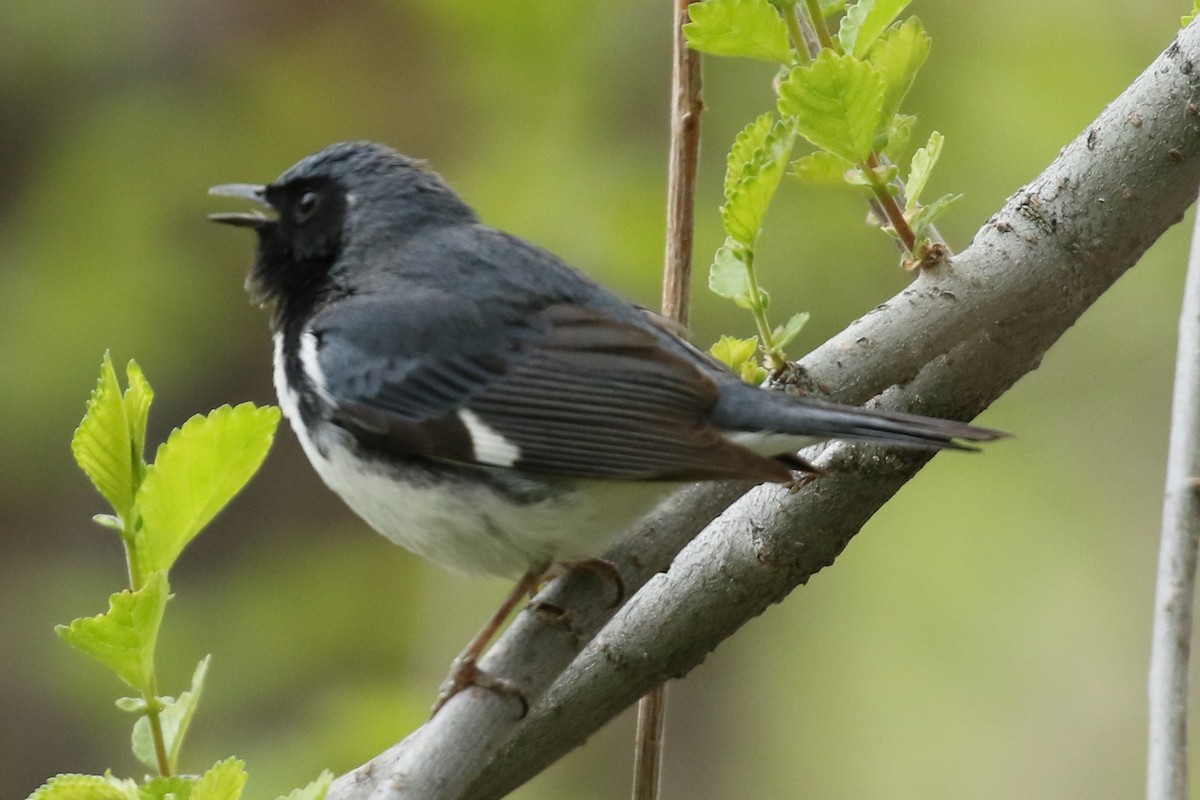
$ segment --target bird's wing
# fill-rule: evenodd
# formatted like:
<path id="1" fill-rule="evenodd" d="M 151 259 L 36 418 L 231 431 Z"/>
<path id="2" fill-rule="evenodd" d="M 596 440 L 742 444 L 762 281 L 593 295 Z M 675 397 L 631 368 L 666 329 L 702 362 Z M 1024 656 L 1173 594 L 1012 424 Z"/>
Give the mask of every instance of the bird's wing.
<path id="1" fill-rule="evenodd" d="M 475 303 L 465 310 L 462 297 L 408 298 L 403 308 L 353 307 L 354 298 L 311 328 L 317 340 L 320 388 L 332 405 L 331 420 L 357 436 L 366 445 L 398 456 L 419 456 L 463 463 L 577 477 L 634 480 L 704 479 L 738 477 L 781 481 L 789 478 L 787 467 L 732 444 L 707 418 L 718 399 L 718 385 L 688 360 L 665 349 L 654 331 L 569 302 L 548 302 L 533 310 L 503 309 Z"/>

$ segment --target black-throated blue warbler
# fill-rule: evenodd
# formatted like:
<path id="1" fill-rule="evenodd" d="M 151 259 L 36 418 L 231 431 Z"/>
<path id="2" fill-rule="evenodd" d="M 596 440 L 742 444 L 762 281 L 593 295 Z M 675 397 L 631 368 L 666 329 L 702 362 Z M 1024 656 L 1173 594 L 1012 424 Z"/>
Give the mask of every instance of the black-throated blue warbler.
<path id="1" fill-rule="evenodd" d="M 553 564 L 597 558 L 611 540 L 681 483 L 724 478 L 789 483 L 806 464 L 794 454 L 802 447 L 828 437 L 957 450 L 1004 434 L 958 422 L 841 406 L 750 386 L 682 339 L 658 318 L 602 287 L 555 256 L 523 240 L 482 224 L 472 209 L 423 164 L 372 142 L 337 143 L 297 163 L 269 185 L 228 184 L 212 188 L 212 194 L 256 201 L 275 213 L 214 213 L 213 220 L 256 230 L 259 244 L 248 284 L 256 298 L 271 309 L 275 344 L 274 381 L 282 408 L 319 476 L 378 532 L 422 556 L 454 570 L 523 578 L 503 610 L 504 616 Z M 494 620 L 459 659 L 449 693 L 478 678 L 473 661 L 501 620 Z"/>

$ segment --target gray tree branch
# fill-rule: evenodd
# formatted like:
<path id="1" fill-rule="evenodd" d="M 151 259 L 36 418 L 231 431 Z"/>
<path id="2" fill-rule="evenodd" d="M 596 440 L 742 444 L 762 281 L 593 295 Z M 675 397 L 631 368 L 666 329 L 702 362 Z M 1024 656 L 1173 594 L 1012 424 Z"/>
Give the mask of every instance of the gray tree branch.
<path id="1" fill-rule="evenodd" d="M 928 453 L 837 443 L 815 457 L 831 472 L 795 495 L 762 486 L 743 497 L 712 525 L 706 524 L 744 491 L 745 486 L 708 484 L 684 491 L 643 523 L 610 555 L 620 570 L 632 599 L 613 616 L 611 588 L 590 574 L 574 573 L 544 590 L 543 603 L 523 612 L 482 663 L 484 669 L 518 681 L 532 707 L 522 719 L 516 701 L 473 689 L 454 697 L 432 721 L 368 764 L 338 779 L 329 798 L 496 798 L 512 790 L 579 743 L 655 684 L 690 671 L 722 640 L 833 560 L 871 515 L 925 464 Z M 843 403 L 877 402 L 882 407 L 969 420 L 1039 363 L 1047 348 L 1187 210 L 1200 184 L 1200 26 L 1193 24 L 1036 179 L 1015 193 L 950 264 L 919 276 L 912 285 L 804 358 L 802 365 L 816 388 Z"/>

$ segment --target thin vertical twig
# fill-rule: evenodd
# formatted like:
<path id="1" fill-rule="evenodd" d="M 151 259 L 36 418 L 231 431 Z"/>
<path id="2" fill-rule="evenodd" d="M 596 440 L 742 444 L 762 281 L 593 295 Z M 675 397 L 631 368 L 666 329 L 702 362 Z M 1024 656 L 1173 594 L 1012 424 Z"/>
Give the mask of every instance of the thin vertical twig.
<path id="1" fill-rule="evenodd" d="M 681 26 L 688 21 L 688 6 L 696 0 L 674 0 L 673 37 L 672 98 L 667 207 L 667 231 L 662 300 L 662 312 L 686 326 L 688 322 L 694 226 L 695 188 L 699 151 L 700 118 L 702 111 L 700 58 L 698 53 L 687 48 Z"/>
<path id="2" fill-rule="evenodd" d="M 1187 728 L 1189 661 L 1198 545 L 1200 541 L 1200 215 L 1196 216 L 1180 319 L 1170 437 L 1166 476 L 1148 685 L 1149 709 L 1149 732 L 1147 800 L 1185 800 L 1188 796 Z"/>
<path id="3" fill-rule="evenodd" d="M 638 706 L 634 767 L 633 800 L 657 800 L 661 784 L 661 768 L 667 699 L 666 684 L 661 684 L 640 699 Z"/>
<path id="4" fill-rule="evenodd" d="M 688 325 L 694 230 L 695 190 L 699 151 L 700 117 L 703 110 L 700 55 L 687 47 L 682 27 L 689 20 L 688 7 L 694 0 L 674 0 L 674 12 L 672 16 L 672 95 L 668 178 L 666 250 L 663 272 L 662 312 L 684 326 Z M 659 796 L 666 709 L 666 685 L 661 685 L 639 700 L 632 794 L 633 800 L 654 800 Z"/>

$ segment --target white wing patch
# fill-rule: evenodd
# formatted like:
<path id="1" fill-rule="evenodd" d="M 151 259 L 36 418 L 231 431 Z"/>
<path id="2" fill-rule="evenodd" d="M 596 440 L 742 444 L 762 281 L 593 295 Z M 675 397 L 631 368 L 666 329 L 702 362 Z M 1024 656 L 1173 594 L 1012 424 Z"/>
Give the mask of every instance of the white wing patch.
<path id="1" fill-rule="evenodd" d="M 483 422 L 477 415 L 468 409 L 461 409 L 457 413 L 471 437 L 475 460 L 481 463 L 501 467 L 512 467 L 520 457 L 520 448 Z"/>

